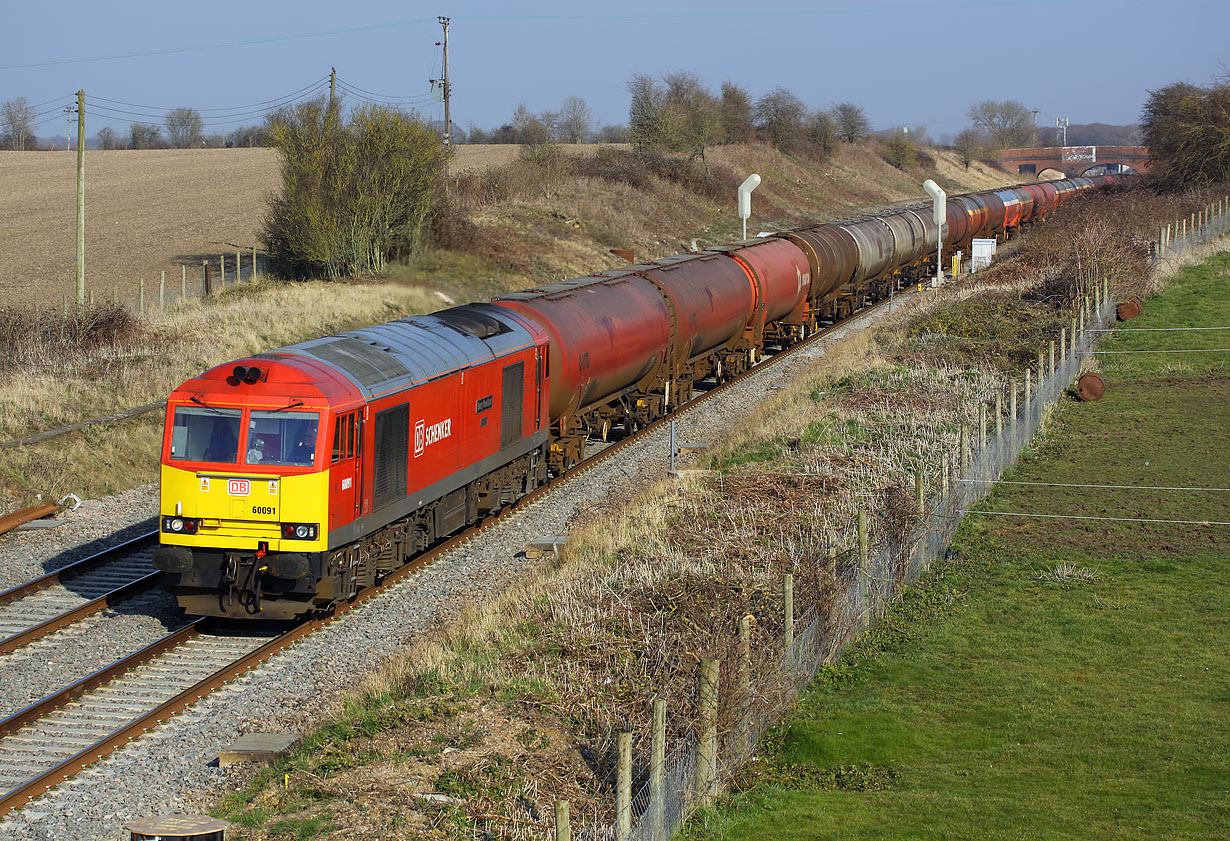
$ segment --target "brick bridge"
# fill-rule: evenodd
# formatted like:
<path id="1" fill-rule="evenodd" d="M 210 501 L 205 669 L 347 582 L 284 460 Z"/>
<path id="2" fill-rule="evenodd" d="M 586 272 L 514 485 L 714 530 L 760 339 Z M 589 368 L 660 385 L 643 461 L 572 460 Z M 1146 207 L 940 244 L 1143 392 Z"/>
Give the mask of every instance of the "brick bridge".
<path id="1" fill-rule="evenodd" d="M 1119 164 L 1141 173 L 1147 172 L 1151 166 L 1148 148 L 1136 146 L 1075 146 L 1071 147 L 1056 147 L 1013 149 L 1003 150 L 1000 155 L 1001 162 L 1010 169 L 1015 168 L 1018 174 L 1037 174 L 1047 169 L 1059 171 L 1068 177 L 1080 176 L 1094 167 L 1106 164 Z"/>

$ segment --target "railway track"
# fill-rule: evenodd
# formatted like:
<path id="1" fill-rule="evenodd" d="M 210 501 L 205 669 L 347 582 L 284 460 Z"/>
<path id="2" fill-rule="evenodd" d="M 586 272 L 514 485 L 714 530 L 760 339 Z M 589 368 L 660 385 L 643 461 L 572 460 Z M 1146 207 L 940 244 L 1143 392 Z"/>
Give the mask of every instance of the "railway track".
<path id="1" fill-rule="evenodd" d="M 152 564 L 152 552 L 157 540 L 157 532 L 151 532 L 0 593 L 0 653 L 10 652 L 154 587 L 158 579 Z"/>
<path id="2" fill-rule="evenodd" d="M 886 298 L 768 358 L 741 376 L 698 395 L 686 405 L 628 437 L 605 446 L 563 475 L 474 527 L 439 544 L 384 578 L 378 586 L 361 591 L 352 601 L 339 606 L 330 617 L 307 620 L 282 633 L 253 634 L 248 626 L 242 635 L 223 625 L 199 620 L 0 721 L 0 817 L 39 796 L 102 757 L 332 621 L 539 499 L 657 429 L 750 377 L 755 377 L 830 332 L 889 304 Z"/>

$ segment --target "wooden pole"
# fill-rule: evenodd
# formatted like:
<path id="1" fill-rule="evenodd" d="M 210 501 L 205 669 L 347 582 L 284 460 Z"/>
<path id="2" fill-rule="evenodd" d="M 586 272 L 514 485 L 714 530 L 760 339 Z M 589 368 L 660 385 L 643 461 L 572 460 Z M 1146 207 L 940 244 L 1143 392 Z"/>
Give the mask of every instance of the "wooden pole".
<path id="1" fill-rule="evenodd" d="M 1049 371 L 1049 378 L 1053 379 L 1056 375 L 1057 371 L 1056 362 L 1056 344 L 1054 340 L 1049 342 L 1049 360 L 1050 364 Z"/>
<path id="2" fill-rule="evenodd" d="M 210 273 L 210 268 L 207 260 L 202 260 L 203 270 L 203 294 L 207 297 L 212 294 L 212 289 Z"/>
<path id="3" fill-rule="evenodd" d="M 651 841 L 665 841 L 664 810 L 665 802 L 664 775 L 665 753 L 665 699 L 657 698 L 653 701 L 651 733 L 651 758 L 649 784 L 650 788 L 651 832 Z"/>
<path id="4" fill-rule="evenodd" d="M 869 594 L 869 573 L 868 566 L 869 556 L 868 533 L 868 515 L 865 510 L 859 509 L 857 525 L 859 548 L 859 580 L 860 616 L 864 620 L 859 624 L 867 624 Z"/>
<path id="5" fill-rule="evenodd" d="M 1014 380 L 1010 384 L 1009 418 L 1011 424 L 1015 424 L 1017 421 L 1017 413 L 1018 409 L 1017 404 L 1017 392 Z"/>
<path id="6" fill-rule="evenodd" d="M 950 456 L 947 452 L 942 455 L 941 476 L 941 495 L 946 498 L 949 492 L 950 473 L 951 465 Z"/>
<path id="7" fill-rule="evenodd" d="M 1028 422 L 1031 420 L 1031 370 L 1026 367 L 1024 375 L 1024 405 L 1022 411 L 1023 418 Z"/>
<path id="8" fill-rule="evenodd" d="M 967 468 L 968 460 L 968 434 L 966 424 L 962 422 L 959 433 L 959 475 L 963 477 Z"/>
<path id="9" fill-rule="evenodd" d="M 925 516 L 925 497 L 923 472 L 920 468 L 914 475 L 915 493 L 918 512 L 920 517 Z"/>
<path id="10" fill-rule="evenodd" d="M 257 248 L 254 244 L 252 248 L 252 263 L 251 280 L 255 283 L 258 279 L 258 271 Z"/>
<path id="11" fill-rule="evenodd" d="M 987 405 L 984 401 L 979 408 L 979 434 L 977 450 L 981 452 L 985 447 L 988 429 Z"/>
<path id="12" fill-rule="evenodd" d="M 631 829 L 631 752 L 632 734 L 628 732 L 620 732 L 617 737 L 617 747 L 618 751 L 617 764 L 616 819 L 616 841 L 628 841 Z"/>
<path id="13" fill-rule="evenodd" d="M 1003 408 L 1003 397 L 1002 392 L 997 391 L 995 397 L 995 427 L 997 440 L 1002 439 L 1003 429 L 1003 420 L 1002 416 Z"/>
<path id="14" fill-rule="evenodd" d="M 76 292 L 78 304 L 84 305 L 86 299 L 85 288 L 85 168 L 84 164 L 85 138 L 85 114 L 84 110 L 85 100 L 84 90 L 78 90 L 77 95 L 77 126 L 78 132 L 77 147 L 77 209 L 76 268 Z"/>
<path id="15" fill-rule="evenodd" d="M 695 787 L 697 796 L 702 806 L 711 803 L 717 792 L 717 715 L 719 668 L 720 661 L 714 658 L 701 659 L 699 681 L 699 698 L 698 705 L 700 733 Z"/>
<path id="16" fill-rule="evenodd" d="M 740 620 L 738 630 L 738 668 L 739 716 L 737 740 L 738 761 L 744 761 L 751 754 L 751 720 L 750 653 L 750 629 L 751 617 L 745 614 Z"/>
<path id="17" fill-rule="evenodd" d="M 181 264 L 181 292 L 180 301 L 181 305 L 185 301 L 187 296 L 186 273 L 186 264 Z"/>
<path id="18" fill-rule="evenodd" d="M 242 256 L 241 251 L 237 249 L 236 254 L 236 260 L 235 264 L 236 268 L 236 285 L 240 284 L 242 281 Z"/>
<path id="19" fill-rule="evenodd" d="M 162 269 L 160 278 L 159 297 L 159 310 L 165 310 L 166 280 L 166 271 Z"/>
<path id="20" fill-rule="evenodd" d="M 143 277 L 139 279 L 139 290 L 138 301 L 139 305 L 138 310 L 139 315 L 144 316 L 145 312 L 145 282 Z"/>
<path id="21" fill-rule="evenodd" d="M 555 841 L 571 841 L 571 835 L 569 809 L 569 800 L 557 800 L 555 803 L 554 826 L 555 830 Z"/>
<path id="22" fill-rule="evenodd" d="M 219 278 L 221 291 L 225 291 L 226 285 L 225 254 L 219 256 L 220 267 Z"/>
<path id="23" fill-rule="evenodd" d="M 793 649 L 795 633 L 794 617 L 793 576 L 790 572 L 783 575 L 783 594 L 784 632 L 783 637 L 784 657 L 788 663 L 793 663 Z"/>

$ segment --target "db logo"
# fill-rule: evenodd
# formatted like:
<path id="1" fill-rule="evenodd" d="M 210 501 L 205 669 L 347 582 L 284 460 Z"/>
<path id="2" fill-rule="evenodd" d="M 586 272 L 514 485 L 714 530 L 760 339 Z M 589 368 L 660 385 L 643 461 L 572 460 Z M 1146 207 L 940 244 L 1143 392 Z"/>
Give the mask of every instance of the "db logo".
<path id="1" fill-rule="evenodd" d="M 414 433 L 414 456 L 417 457 L 421 455 L 425 449 L 426 439 L 426 432 L 425 421 L 421 420 L 416 423 Z"/>
<path id="2" fill-rule="evenodd" d="M 227 491 L 229 495 L 236 496 L 248 496 L 250 493 L 250 481 L 245 479 L 228 479 Z"/>

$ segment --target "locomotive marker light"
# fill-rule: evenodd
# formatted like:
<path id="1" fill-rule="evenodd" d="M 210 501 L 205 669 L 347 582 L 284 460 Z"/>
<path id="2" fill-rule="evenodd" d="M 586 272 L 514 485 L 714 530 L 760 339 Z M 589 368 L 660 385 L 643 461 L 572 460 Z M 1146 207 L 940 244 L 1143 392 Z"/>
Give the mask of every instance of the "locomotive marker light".
<path id="1" fill-rule="evenodd" d="M 937 226 L 937 273 L 932 285 L 936 287 L 940 286 L 943 279 L 942 256 L 943 229 L 946 222 L 946 193 L 933 179 L 927 179 L 923 184 L 923 188 L 933 199 L 933 218 Z"/>
<path id="2" fill-rule="evenodd" d="M 750 200 L 751 194 L 761 182 L 761 176 L 753 173 L 738 187 L 738 215 L 742 222 L 742 239 L 747 240 L 747 221 L 751 213 L 751 207 Z"/>

